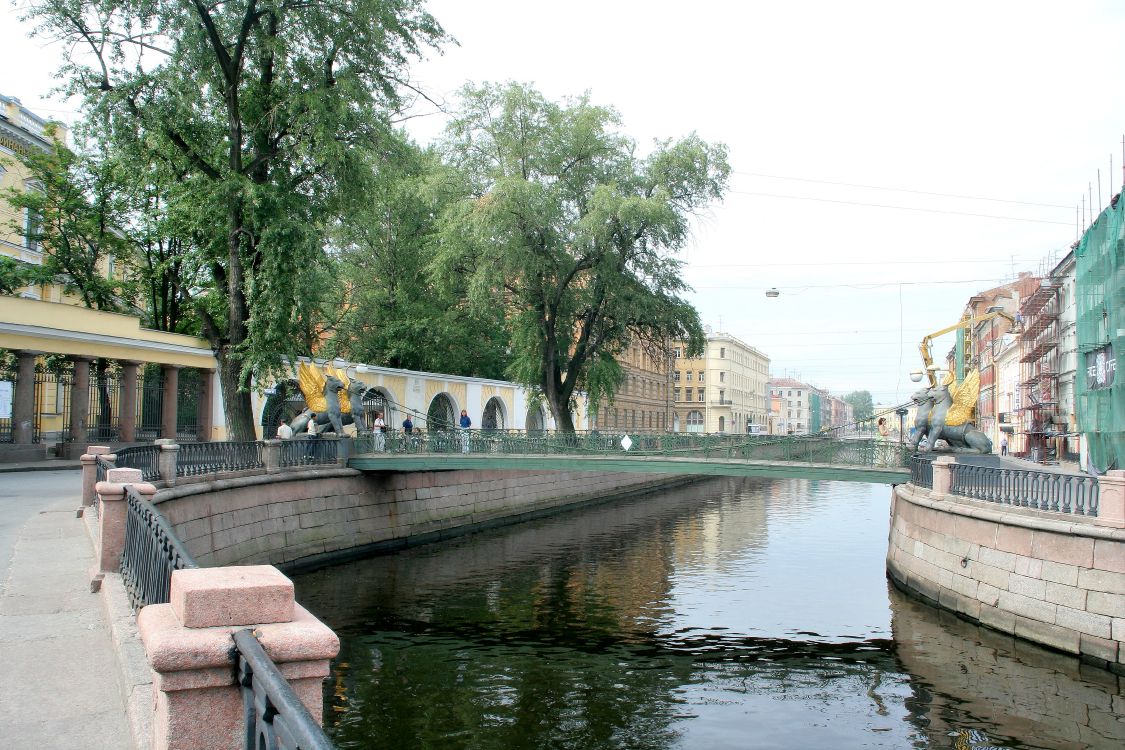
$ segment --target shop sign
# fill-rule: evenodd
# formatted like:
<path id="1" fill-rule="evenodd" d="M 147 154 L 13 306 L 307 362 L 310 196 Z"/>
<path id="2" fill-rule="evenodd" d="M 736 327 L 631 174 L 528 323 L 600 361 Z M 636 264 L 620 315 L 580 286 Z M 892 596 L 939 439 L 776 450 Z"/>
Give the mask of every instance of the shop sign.
<path id="1" fill-rule="evenodd" d="M 1112 344 L 1108 344 L 1102 348 L 1086 353 L 1087 390 L 1091 391 L 1107 389 L 1113 385 L 1116 370 L 1116 359 Z"/>

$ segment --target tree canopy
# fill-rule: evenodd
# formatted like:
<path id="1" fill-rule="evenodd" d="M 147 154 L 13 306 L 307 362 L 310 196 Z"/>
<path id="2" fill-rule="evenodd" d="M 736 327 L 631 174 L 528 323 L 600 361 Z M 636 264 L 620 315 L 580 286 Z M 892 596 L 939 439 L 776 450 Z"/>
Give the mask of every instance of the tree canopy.
<path id="1" fill-rule="evenodd" d="M 853 391 L 843 396 L 843 400 L 853 406 L 853 414 L 855 421 L 866 419 L 872 416 L 874 408 L 872 396 L 869 391 L 864 390 L 860 391 Z"/>
<path id="2" fill-rule="evenodd" d="M 676 253 L 688 241 L 691 216 L 724 195 L 729 173 L 725 146 L 706 143 L 696 135 L 656 143 L 649 154 L 640 156 L 635 143 L 620 132 L 620 118 L 613 109 L 592 104 L 587 95 L 555 104 L 528 86 L 512 83 L 464 88 L 459 116 L 451 122 L 439 149 L 454 172 L 447 175 L 458 195 L 440 214 L 434 271 L 446 284 L 463 283 L 474 306 L 501 310 L 513 336 L 509 377 L 541 392 L 561 430 L 571 431 L 576 393 L 586 390 L 592 403 L 612 394 L 622 375 L 615 357 L 634 340 L 661 350 L 673 339 L 687 340 L 695 351 L 702 348 L 703 335 L 696 310 L 681 296 L 687 290 Z"/>
<path id="3" fill-rule="evenodd" d="M 203 271 L 189 302 L 219 361 L 228 425 L 235 440 L 254 437 L 248 383 L 250 376 L 277 368 L 302 340 L 298 309 L 323 260 L 329 224 L 360 194 L 367 176 L 361 155 L 389 138 L 391 112 L 398 106 L 407 63 L 424 46 L 442 43 L 445 33 L 417 0 L 235 0 L 215 3 L 124 0 L 76 5 L 68 0 L 33 0 L 25 14 L 39 23 L 37 33 L 62 40 L 71 53 L 65 71 L 73 91 L 85 97 L 88 118 L 104 121 L 103 135 L 145 157 L 135 163 L 148 174 L 134 176 L 136 181 L 159 180 L 161 200 L 180 218 L 179 230 L 191 239 L 191 265 Z"/>

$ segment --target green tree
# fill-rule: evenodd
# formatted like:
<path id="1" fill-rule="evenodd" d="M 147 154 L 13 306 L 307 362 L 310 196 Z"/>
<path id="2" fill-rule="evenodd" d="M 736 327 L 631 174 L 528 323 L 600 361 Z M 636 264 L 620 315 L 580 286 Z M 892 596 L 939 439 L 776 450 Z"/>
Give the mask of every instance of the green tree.
<path id="1" fill-rule="evenodd" d="M 34 283 L 55 283 L 80 299 L 83 305 L 91 309 L 115 311 L 126 308 L 130 296 L 122 269 L 133 257 L 132 241 L 124 232 L 125 209 L 119 194 L 113 163 L 78 154 L 56 139 L 49 150 L 32 149 L 18 156 L 27 173 L 26 189 L 9 188 L 4 197 L 20 216 L 30 213 L 36 220 L 27 227 L 22 221 L 11 226 L 12 231 L 27 235 L 29 241 L 44 249 L 42 267 L 27 278 Z"/>
<path id="2" fill-rule="evenodd" d="M 296 354 L 301 328 L 295 312 L 303 296 L 315 293 L 310 278 L 322 264 L 327 226 L 363 185 L 361 150 L 387 137 L 407 62 L 424 46 L 441 42 L 445 34 L 417 0 L 235 0 L 215 3 L 126 0 L 79 4 L 66 0 L 32 0 L 27 15 L 39 22 L 38 33 L 62 40 L 71 54 L 65 69 L 74 92 L 84 95 L 90 120 L 103 118 L 114 138 L 133 138 L 132 147 L 149 155 L 140 165 L 157 163 L 176 178 L 162 198 L 176 206 L 191 237 L 195 263 L 206 272 L 205 284 L 191 296 L 193 310 L 218 359 L 228 425 L 234 440 L 248 440 L 255 435 L 248 382 L 281 367 L 283 354 Z"/>
<path id="3" fill-rule="evenodd" d="M 363 195 L 363 204 L 346 218 L 338 235 L 341 289 L 347 291 L 336 305 L 342 312 L 333 323 L 335 334 L 325 354 L 401 368 L 494 378 L 503 378 L 508 361 L 508 335 L 500 309 L 467 305 L 465 283 L 436 286 L 428 273 L 435 254 L 435 219 L 451 196 L 440 188 L 448 182 L 442 177 L 446 169 L 433 152 L 424 152 L 404 141 L 395 152 L 377 155 L 381 165 L 371 170 L 379 177 Z"/>
<path id="4" fill-rule="evenodd" d="M 853 407 L 853 416 L 856 421 L 864 420 L 872 416 L 874 408 L 871 392 L 864 390 L 860 391 L 853 391 L 844 396 L 843 400 L 848 403 Z"/>
<path id="5" fill-rule="evenodd" d="M 442 211 L 435 271 L 448 282 L 466 283 L 472 304 L 502 310 L 513 337 L 509 377 L 542 393 L 560 430 L 572 431 L 576 394 L 585 389 L 592 404 L 612 395 L 623 373 L 615 358 L 634 340 L 660 351 L 674 338 L 689 341 L 689 354 L 702 351 L 703 335 L 696 310 L 682 298 L 681 262 L 673 254 L 687 242 L 692 214 L 723 195 L 729 174 L 725 148 L 692 135 L 678 141 L 659 141 L 648 156 L 637 156 L 635 143 L 620 132 L 620 119 L 613 109 L 592 105 L 587 96 L 554 104 L 527 86 L 512 83 L 464 89 L 461 114 L 449 126 L 440 149 L 459 173 L 461 197 Z"/>

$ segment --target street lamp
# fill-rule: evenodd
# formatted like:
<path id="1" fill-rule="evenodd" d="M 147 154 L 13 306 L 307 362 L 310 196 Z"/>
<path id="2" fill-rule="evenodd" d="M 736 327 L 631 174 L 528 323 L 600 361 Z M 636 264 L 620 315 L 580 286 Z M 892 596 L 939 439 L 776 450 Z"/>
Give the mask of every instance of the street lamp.
<path id="1" fill-rule="evenodd" d="M 770 288 L 766 290 L 765 294 L 767 298 L 777 298 L 781 292 L 776 288 Z"/>

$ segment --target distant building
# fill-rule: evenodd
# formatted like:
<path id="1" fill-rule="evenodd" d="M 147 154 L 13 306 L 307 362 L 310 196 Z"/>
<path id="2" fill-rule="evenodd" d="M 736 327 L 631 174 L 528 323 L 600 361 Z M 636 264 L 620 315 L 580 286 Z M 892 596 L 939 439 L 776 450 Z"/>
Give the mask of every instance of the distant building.
<path id="1" fill-rule="evenodd" d="M 766 432 L 769 421 L 768 380 L 769 360 L 764 353 L 727 333 L 708 333 L 704 355 L 698 358 L 685 358 L 683 341 L 673 344 L 672 400 L 674 405 L 673 430 L 681 432 L 718 432 L 723 433 Z"/>
<path id="2" fill-rule="evenodd" d="M 819 391 L 808 384 L 789 378 L 771 378 L 768 384 L 771 398 L 780 401 L 778 421 L 783 427 L 781 434 L 807 434 L 817 431 L 820 426 L 820 398 Z M 812 427 L 815 420 L 816 428 Z"/>
<path id="3" fill-rule="evenodd" d="M 666 431 L 671 421 L 672 406 L 671 402 L 670 365 L 669 358 L 648 350 L 635 343 L 616 359 L 626 373 L 611 402 L 604 398 L 597 406 L 596 414 L 590 413 L 590 429 L 645 431 Z"/>

